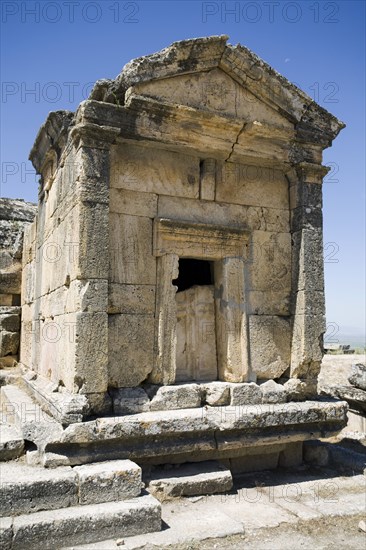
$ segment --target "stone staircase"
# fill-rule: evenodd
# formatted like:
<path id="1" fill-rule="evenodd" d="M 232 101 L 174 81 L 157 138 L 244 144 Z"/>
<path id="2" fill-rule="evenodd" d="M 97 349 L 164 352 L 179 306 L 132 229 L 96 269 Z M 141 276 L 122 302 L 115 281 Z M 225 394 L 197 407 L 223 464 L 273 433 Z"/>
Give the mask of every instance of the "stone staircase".
<path id="1" fill-rule="evenodd" d="M 128 536 L 161 530 L 161 505 L 153 496 L 142 492 L 141 470 L 138 465 L 128 460 L 118 460 L 74 467 L 64 467 L 48 470 L 40 466 L 30 466 L 20 460 L 1 463 L 0 520 L 0 547 L 5 550 L 16 549 L 53 549 L 71 545 L 96 542 L 104 539 Z"/>

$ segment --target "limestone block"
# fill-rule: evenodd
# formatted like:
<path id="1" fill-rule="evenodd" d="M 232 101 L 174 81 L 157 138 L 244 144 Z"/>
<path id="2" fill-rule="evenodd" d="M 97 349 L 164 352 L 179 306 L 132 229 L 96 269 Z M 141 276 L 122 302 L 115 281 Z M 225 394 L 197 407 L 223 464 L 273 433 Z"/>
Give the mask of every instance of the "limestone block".
<path id="1" fill-rule="evenodd" d="M 150 406 L 151 411 L 178 409 L 183 409 L 196 408 L 201 406 L 201 390 L 199 385 L 195 384 L 184 384 L 186 385 L 172 386 L 163 386 L 159 388 L 156 394 L 151 401 Z"/>
<path id="2" fill-rule="evenodd" d="M 322 185 L 300 181 L 298 181 L 290 185 L 290 208 L 293 209 L 302 206 L 313 208 L 322 208 L 323 203 L 322 198 L 323 192 Z"/>
<path id="3" fill-rule="evenodd" d="M 113 403 L 113 411 L 115 415 L 135 414 L 138 413 L 148 411 L 150 407 L 150 400 L 144 389 L 140 387 L 134 388 L 122 388 L 111 390 L 111 394 Z"/>
<path id="4" fill-rule="evenodd" d="M 227 258 L 214 264 L 215 292 L 216 318 L 216 327 L 218 359 L 219 379 L 223 381 L 234 382 L 242 382 L 249 379 L 249 366 L 247 332 L 247 319 L 244 294 L 245 285 L 244 274 L 244 263 L 242 258 L 234 258 Z"/>
<path id="5" fill-rule="evenodd" d="M 94 313 L 102 312 L 107 313 L 108 285 L 108 279 L 88 279 L 86 280 L 75 280 L 71 282 L 67 293 L 65 306 L 66 312 L 71 312 L 76 311 Z"/>
<path id="6" fill-rule="evenodd" d="M 42 549 L 47 550 L 84 544 L 102 540 L 107 540 L 136 535 L 161 530 L 161 510 L 159 502 L 150 495 L 145 495 L 140 497 L 114 503 L 112 507 L 110 503 L 79 506 L 72 506 L 58 510 L 38 512 L 30 516 L 26 515 L 19 516 L 13 519 L 13 549 L 26 547 L 30 550 Z"/>
<path id="7" fill-rule="evenodd" d="M 294 378 L 290 378 L 284 383 L 284 387 L 288 397 L 287 398 L 288 401 L 302 401 L 313 398 L 317 395 L 317 379 L 311 380 L 313 379 L 302 380 Z"/>
<path id="8" fill-rule="evenodd" d="M 262 102 L 245 87 L 241 86 L 225 72 L 216 67 L 211 70 L 184 75 L 175 75 L 173 79 L 169 78 L 163 78 L 154 81 L 139 83 L 133 87 L 134 93 L 146 95 L 177 104 L 196 107 L 198 109 L 228 115 L 246 120 L 276 121 L 290 126 L 289 122 L 285 121 L 281 115 Z"/>
<path id="9" fill-rule="evenodd" d="M 8 355 L 16 355 L 18 352 L 20 340 L 20 336 L 18 332 L 9 332 L 5 330 L 0 330 L 0 357 Z"/>
<path id="10" fill-rule="evenodd" d="M 300 290 L 296 293 L 295 304 L 295 310 L 297 315 L 313 315 L 319 317 L 325 316 L 325 303 L 324 292 L 321 290 L 310 290 Z"/>
<path id="11" fill-rule="evenodd" d="M 262 395 L 260 387 L 254 383 L 240 383 L 236 384 L 231 384 L 231 406 L 246 405 L 253 405 L 258 404 L 262 402 Z"/>
<path id="12" fill-rule="evenodd" d="M 168 254 L 158 258 L 157 263 L 156 315 L 155 318 L 155 331 L 154 346 L 155 350 L 154 365 L 149 381 L 153 383 L 162 384 L 174 383 L 176 374 L 176 334 L 177 306 L 175 298 L 177 287 L 171 283 L 179 276 L 178 266 L 180 261 L 176 254 Z"/>
<path id="13" fill-rule="evenodd" d="M 21 434 L 22 438 L 32 442 L 42 451 L 49 441 L 59 440 L 63 431 L 63 427 L 45 412 L 41 408 L 37 403 L 33 401 L 29 395 L 15 385 L 6 385 L 1 388 L 2 418 L 3 422 L 13 424 Z"/>
<path id="14" fill-rule="evenodd" d="M 12 266 L 6 271 L 0 269 L 0 294 L 20 294 L 21 290 L 21 262 L 14 262 Z"/>
<path id="15" fill-rule="evenodd" d="M 81 393 L 102 393 L 107 390 L 108 380 L 107 368 L 108 360 L 108 317 L 107 313 L 84 313 L 76 314 L 76 329 L 75 340 L 76 344 L 75 359 L 75 384 Z"/>
<path id="16" fill-rule="evenodd" d="M 287 370 L 290 365 L 291 335 L 290 321 L 286 318 L 276 317 L 277 316 L 249 315 L 250 346 L 251 368 L 256 374 L 258 378 L 271 379 L 278 378 Z"/>
<path id="17" fill-rule="evenodd" d="M 20 433 L 13 425 L 7 424 L 2 421 L 0 425 L 0 461 L 4 461 L 13 460 L 19 457 L 23 454 L 24 450 L 24 441 Z M 2 470 L 2 484 L 4 483 L 3 474 Z"/>
<path id="18" fill-rule="evenodd" d="M 176 365 L 176 381 L 193 380 L 214 380 L 218 378 L 217 364 L 214 289 L 213 284 L 203 286 L 195 286 L 176 294 L 177 312 L 177 324 L 176 328 L 177 340 Z"/>
<path id="19" fill-rule="evenodd" d="M 204 200 L 211 201 L 215 199 L 216 173 L 216 163 L 215 159 L 206 159 L 203 161 L 201 161 L 200 168 L 200 198 Z"/>
<path id="20" fill-rule="evenodd" d="M 175 196 L 198 198 L 199 194 L 199 158 L 157 148 L 142 147 L 138 145 L 124 143 L 111 148 L 111 188 L 119 188 L 157 194 Z"/>
<path id="21" fill-rule="evenodd" d="M 109 363 L 108 367 L 109 377 L 109 386 L 117 388 L 122 387 L 132 387 L 137 386 L 146 379 L 153 367 L 154 325 L 154 317 L 151 315 L 141 315 L 118 314 L 114 315 L 109 315 Z"/>
<path id="22" fill-rule="evenodd" d="M 262 291 L 282 291 L 290 296 L 291 288 L 291 237 L 290 233 L 274 233 L 263 231 L 253 231 L 249 255 L 247 263 L 249 274 L 248 288 L 251 290 Z"/>
<path id="23" fill-rule="evenodd" d="M 221 406 L 230 404 L 230 384 L 225 382 L 215 381 L 208 384 L 203 384 L 203 391 L 204 399 L 207 404 L 211 406 Z"/>
<path id="24" fill-rule="evenodd" d="M 366 368 L 365 364 L 359 363 L 357 364 L 352 366 L 352 373 L 348 378 L 348 382 L 349 380 L 350 384 L 362 390 L 366 391 Z"/>
<path id="25" fill-rule="evenodd" d="M 249 206 L 225 203 L 207 201 L 203 200 L 196 200 L 178 197 L 159 196 L 158 207 L 158 217 L 172 219 L 220 225 L 224 226 L 229 225 L 233 227 L 244 228 L 251 230 L 263 230 L 283 232 L 289 231 L 289 214 L 288 210 L 269 207 Z"/>
<path id="26" fill-rule="evenodd" d="M 109 283 L 108 309 L 108 313 L 113 314 L 117 313 L 134 314 L 154 314 L 155 310 L 155 285 L 135 285 L 129 284 Z"/>
<path id="27" fill-rule="evenodd" d="M 251 206 L 274 208 L 287 210 L 289 207 L 288 183 L 283 172 L 274 165 L 267 166 L 262 163 L 245 165 L 231 162 L 226 162 L 219 165 L 221 169 L 218 175 L 216 185 L 216 200 L 222 202 L 240 204 Z"/>
<path id="28" fill-rule="evenodd" d="M 134 190 L 111 188 L 110 193 L 110 212 L 120 214 L 124 214 L 138 216 L 153 218 L 157 216 L 158 210 L 158 195 L 151 193 L 142 192 Z"/>
<path id="29" fill-rule="evenodd" d="M 286 391 L 283 385 L 277 383 L 273 380 L 268 380 L 268 381 L 260 385 L 260 389 L 262 394 L 262 403 L 282 403 L 286 402 Z"/>
<path id="30" fill-rule="evenodd" d="M 22 271 L 22 275 L 21 294 L 23 304 L 29 304 L 34 301 L 35 297 L 35 266 L 33 260 L 32 262 L 25 264 Z"/>
<path id="31" fill-rule="evenodd" d="M 2 314 L 0 309 L 0 329 L 3 330 L 11 332 L 15 332 L 19 331 L 20 327 L 20 315 L 18 314 L 11 314 L 13 313 L 6 314 Z"/>
<path id="32" fill-rule="evenodd" d="M 318 229 L 305 229 L 293 233 L 292 237 L 293 243 L 293 288 L 299 290 L 324 292 L 324 275 L 323 252 L 323 242 L 322 231 Z"/>
<path id="33" fill-rule="evenodd" d="M 247 230 L 233 227 L 217 226 L 211 224 L 193 223 L 168 219 L 156 218 L 154 221 L 154 226 L 153 249 L 156 256 L 160 256 L 168 254 L 176 254 L 181 257 L 186 258 L 196 258 L 210 260 L 215 260 L 233 257 L 246 257 L 249 238 L 249 234 Z"/>
<path id="34" fill-rule="evenodd" d="M 148 218 L 126 215 L 110 214 L 110 235 L 109 252 L 110 278 L 111 282 L 126 284 L 142 284 L 153 285 L 156 281 L 156 261 L 152 253 L 152 221 Z"/>
<path id="35" fill-rule="evenodd" d="M 108 279 L 108 247 L 109 219 L 108 206 L 104 204 L 94 203 L 84 203 L 78 206 L 78 211 L 80 232 L 77 239 L 78 247 L 78 278 L 97 278 Z"/>
<path id="36" fill-rule="evenodd" d="M 13 295 L 11 294 L 0 294 L 0 306 L 11 306 L 13 303 Z"/>
<path id="37" fill-rule="evenodd" d="M 8 355 L 10 356 L 0 357 L 0 370 L 3 369 L 7 369 L 11 368 L 16 367 L 18 360 L 18 355 L 14 356 Z"/>
<path id="38" fill-rule="evenodd" d="M 287 316 L 291 314 L 290 307 L 291 306 L 290 299 L 290 293 L 289 289 L 284 289 L 282 290 L 252 290 L 248 292 L 248 312 L 255 315 L 272 315 Z"/>
<path id="39" fill-rule="evenodd" d="M 100 393 L 89 393 L 85 396 L 87 399 L 87 405 L 89 415 L 103 416 L 110 415 L 113 411 L 113 405 L 111 396 L 106 392 L 102 392 Z"/>
<path id="40" fill-rule="evenodd" d="M 171 470 L 166 471 L 159 468 L 152 472 L 152 478 L 149 482 L 149 492 L 153 494 L 158 500 L 163 501 L 173 497 L 204 495 L 222 493 L 232 490 L 233 482 L 230 470 L 221 464 L 214 461 L 205 461 L 197 464 L 189 464 L 177 465 Z"/>
<path id="41" fill-rule="evenodd" d="M 48 470 L 38 466 L 30 467 L 17 462 L 9 462 L 1 466 L 2 474 L 1 511 L 4 516 L 11 515 L 30 514 L 42 510 L 51 510 L 76 505 L 78 501 L 76 478 L 75 474 L 71 468 L 61 468 L 57 472 Z"/>
<path id="42" fill-rule="evenodd" d="M 323 220 L 322 209 L 313 207 L 305 206 L 299 206 L 291 211 L 291 223 L 292 231 L 296 232 L 305 228 L 312 229 L 322 229 L 323 225 Z"/>
<path id="43" fill-rule="evenodd" d="M 79 489 L 79 504 L 85 505 L 105 502 L 118 501 L 139 496 L 141 492 L 141 468 L 136 464 L 128 460 L 115 460 L 111 461 L 77 466 L 72 470 L 77 474 Z"/>
<path id="44" fill-rule="evenodd" d="M 323 335 L 326 329 L 325 317 L 321 315 L 307 314 L 305 315 L 295 315 L 293 324 L 293 328 L 291 352 L 291 377 L 298 378 L 316 378 L 320 370 L 320 366 L 323 356 Z"/>

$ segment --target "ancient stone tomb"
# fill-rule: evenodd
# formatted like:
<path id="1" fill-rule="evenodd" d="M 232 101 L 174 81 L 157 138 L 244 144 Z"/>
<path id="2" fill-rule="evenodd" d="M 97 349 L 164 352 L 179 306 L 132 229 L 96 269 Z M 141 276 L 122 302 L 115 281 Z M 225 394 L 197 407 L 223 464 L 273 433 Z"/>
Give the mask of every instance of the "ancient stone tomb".
<path id="1" fill-rule="evenodd" d="M 177 42 L 161 52 L 129 62 L 115 80 L 98 80 L 89 98 L 73 113 L 62 111 L 51 113 L 37 135 L 30 157 L 41 178 L 37 218 L 25 234 L 23 265 L 21 361 L 27 370 L 25 381 L 45 408 L 64 425 L 96 416 L 121 416 L 170 409 L 279 403 L 316 397 L 316 381 L 322 357 L 322 336 L 325 330 L 322 242 L 322 179 L 328 169 L 321 165 L 323 153 L 344 125 L 243 46 L 228 46 L 226 36 Z"/>

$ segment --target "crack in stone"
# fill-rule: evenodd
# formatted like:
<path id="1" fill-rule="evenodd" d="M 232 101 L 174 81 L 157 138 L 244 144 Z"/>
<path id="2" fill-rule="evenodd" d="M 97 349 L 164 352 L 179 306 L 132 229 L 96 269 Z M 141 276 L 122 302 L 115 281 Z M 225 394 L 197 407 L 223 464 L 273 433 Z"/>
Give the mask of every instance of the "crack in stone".
<path id="1" fill-rule="evenodd" d="M 243 132 L 247 124 L 245 121 L 242 127 L 239 131 L 235 141 L 232 146 L 229 156 L 225 160 L 225 162 L 229 162 L 231 157 L 234 152 L 234 149 L 235 147 L 238 143 L 240 136 Z"/>

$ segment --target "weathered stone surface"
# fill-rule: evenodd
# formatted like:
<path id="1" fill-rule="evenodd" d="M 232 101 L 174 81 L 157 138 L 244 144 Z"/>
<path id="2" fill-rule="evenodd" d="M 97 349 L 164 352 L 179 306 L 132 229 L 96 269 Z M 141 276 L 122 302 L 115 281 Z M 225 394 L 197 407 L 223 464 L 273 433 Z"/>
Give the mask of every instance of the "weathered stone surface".
<path id="1" fill-rule="evenodd" d="M 347 401 L 351 406 L 356 408 L 366 413 L 366 391 L 352 386 L 342 385 L 336 385 L 332 386 L 323 384 L 321 388 L 321 393 L 328 395 Z"/>
<path id="2" fill-rule="evenodd" d="M 221 163 L 221 170 L 218 178 L 216 194 L 216 198 L 219 202 L 241 204 L 248 206 L 261 206 L 271 208 L 288 209 L 288 184 L 283 173 L 278 168 L 275 164 L 265 166 L 258 164 L 252 164 L 248 165 L 232 163 Z"/>
<path id="3" fill-rule="evenodd" d="M 214 268 L 216 315 L 216 326 L 217 348 L 219 379 L 231 382 L 243 382 L 249 379 L 249 365 L 247 331 L 247 314 L 246 316 L 244 291 L 246 284 L 243 257 L 231 257 L 215 263 Z"/>
<path id="4" fill-rule="evenodd" d="M 365 364 L 360 363 L 353 366 L 351 376 L 349 376 L 348 380 L 350 384 L 362 390 L 366 391 L 366 368 Z"/>
<path id="5" fill-rule="evenodd" d="M 11 332 L 15 332 L 19 331 L 20 325 L 20 315 L 16 314 L 0 314 L 0 325 L 1 329 L 7 331 Z"/>
<path id="6" fill-rule="evenodd" d="M 158 500 L 163 501 L 173 497 L 187 496 L 206 495 L 218 493 L 223 493 L 232 489 L 233 482 L 230 470 L 221 464 L 213 461 L 211 462 L 206 461 L 196 464 L 189 464 L 177 465 L 170 470 L 155 469 L 152 473 L 152 477 L 148 484 L 149 492 L 153 494 Z"/>
<path id="7" fill-rule="evenodd" d="M 258 404 L 262 402 L 262 395 L 260 387 L 254 383 L 247 383 L 243 384 L 231 384 L 231 405 L 234 406 L 247 405 L 251 405 Z"/>
<path id="8" fill-rule="evenodd" d="M 152 221 L 148 218 L 129 215 L 121 215 L 110 213 L 110 242 L 109 251 L 110 273 L 110 280 L 115 283 L 141 285 L 141 284 L 152 285 L 156 284 L 156 260 L 152 254 Z"/>
<path id="9" fill-rule="evenodd" d="M 155 285 L 138 285 L 111 283 L 109 286 L 109 298 L 108 313 L 111 314 L 119 313 L 132 314 L 148 314 L 153 315 L 155 311 Z"/>
<path id="10" fill-rule="evenodd" d="M 12 519 L 13 518 L 10 517 L 6 518 L 1 518 L 0 525 L 0 545 L 3 550 L 10 550 L 11 548 L 13 531 L 12 530 Z"/>
<path id="11" fill-rule="evenodd" d="M 303 380 L 291 378 L 284 383 L 284 387 L 286 392 L 288 401 L 302 401 L 313 398 L 317 395 L 317 379 L 312 380 L 312 379 Z"/>
<path id="12" fill-rule="evenodd" d="M 268 380 L 268 381 L 260 385 L 260 390 L 262 394 L 262 403 L 282 403 L 286 402 L 286 391 L 283 385 L 277 383 L 273 380 Z"/>
<path id="13" fill-rule="evenodd" d="M 158 195 L 153 193 L 148 193 L 135 190 L 121 189 L 112 187 L 110 191 L 110 212 L 120 214 L 130 215 L 132 212 L 134 216 L 139 216 L 151 218 L 155 218 L 158 213 Z"/>
<path id="14" fill-rule="evenodd" d="M 156 354 L 154 358 L 154 367 L 149 380 L 153 383 L 163 384 L 174 383 L 176 372 L 176 335 L 177 307 L 175 297 L 177 288 L 172 282 L 179 276 L 179 257 L 175 254 L 166 254 L 157 259 L 157 275 L 156 306 L 154 344 Z"/>
<path id="15" fill-rule="evenodd" d="M 114 390 L 111 392 L 113 403 L 113 410 L 114 414 L 118 415 L 133 414 L 148 411 L 150 407 L 150 400 L 144 389 L 140 387 L 134 388 L 121 388 Z"/>
<path id="16" fill-rule="evenodd" d="M 289 319 L 276 316 L 250 315 L 249 322 L 251 366 L 252 370 L 256 373 L 257 377 L 266 379 L 273 378 L 279 378 L 288 368 L 290 363 L 291 329 Z"/>
<path id="17" fill-rule="evenodd" d="M 0 357 L 8 355 L 16 355 L 18 351 L 20 340 L 20 336 L 18 332 L 9 332 L 5 330 L 1 330 L 0 335 Z"/>
<path id="18" fill-rule="evenodd" d="M 163 386 L 159 388 L 156 394 L 151 400 L 150 409 L 152 411 L 175 409 L 186 409 L 200 407 L 201 405 L 201 393 L 200 386 L 196 384 L 184 384 L 186 385 L 172 386 Z"/>
<path id="19" fill-rule="evenodd" d="M 224 226 L 226 225 L 240 228 L 244 227 L 250 230 L 277 231 L 284 232 L 289 231 L 289 212 L 285 209 L 277 209 L 272 207 L 252 206 L 239 205 L 220 202 L 216 198 L 215 202 L 202 200 L 166 196 L 160 195 L 158 203 L 158 217 L 161 218 L 183 220 L 190 222 L 212 224 Z"/>
<path id="20" fill-rule="evenodd" d="M 225 382 L 216 381 L 209 384 L 203 385 L 204 399 L 207 404 L 211 406 L 221 406 L 230 404 L 230 396 L 231 398 L 230 389 L 231 385 Z"/>
<path id="21" fill-rule="evenodd" d="M 47 442 L 61 437 L 62 431 L 62 426 L 41 409 L 41 407 L 30 398 L 24 391 L 13 385 L 6 385 L 1 388 L 2 419 L 4 423 L 11 423 L 18 429 L 23 439 L 35 443 L 38 448 L 43 449 Z"/>
<path id="22" fill-rule="evenodd" d="M 19 549 L 26 547 L 31 550 L 39 548 L 50 549 L 60 547 L 99 541 L 111 538 L 128 536 L 160 530 L 161 526 L 161 511 L 159 502 L 149 495 L 114 503 L 113 507 L 109 503 L 81 506 L 74 506 L 54 511 L 39 512 L 29 515 L 19 516 L 13 519 L 12 527 L 13 531 L 12 548 Z"/>
<path id="23" fill-rule="evenodd" d="M 125 143 L 112 149 L 111 168 L 111 187 L 131 190 L 142 191 L 155 194 L 199 198 L 199 160 L 192 156 L 179 154 L 162 149 L 148 148 Z M 143 187 L 140 182 L 144 182 Z"/>
<path id="24" fill-rule="evenodd" d="M 108 369 L 109 385 L 114 388 L 138 386 L 142 382 L 146 380 L 153 367 L 154 319 L 152 315 L 117 314 L 109 316 L 109 360 Z"/>
<path id="25" fill-rule="evenodd" d="M 176 294 L 177 312 L 176 330 L 177 334 L 176 369 L 176 382 L 193 381 L 216 380 L 218 375 L 217 368 L 216 333 L 215 328 L 215 312 L 214 289 L 213 285 L 205 285 L 203 286 L 195 286 Z"/>
<path id="26" fill-rule="evenodd" d="M 24 441 L 21 435 L 17 429 L 13 426 L 0 422 L 0 461 L 6 461 L 15 459 L 22 455 L 24 450 Z"/>
<path id="27" fill-rule="evenodd" d="M 75 472 L 70 468 L 60 468 L 56 471 L 51 471 L 38 466 L 31 467 L 15 462 L 10 462 L 1 465 L 1 473 L 2 489 L 0 494 L 1 510 L 1 516 L 28 514 L 42 510 L 48 510 L 64 508 L 78 504 L 77 479 Z"/>
<path id="28" fill-rule="evenodd" d="M 90 504 L 96 504 L 106 502 L 115 502 L 139 496 L 141 492 L 141 468 L 134 463 L 128 460 L 111 461 L 78 466 L 73 469 L 78 481 L 78 492 L 79 504 L 85 505 Z"/>
<path id="29" fill-rule="evenodd" d="M 67 425 L 74 422 L 81 422 L 84 416 L 89 412 L 88 401 L 85 395 L 68 393 L 63 386 L 53 383 L 48 380 L 36 375 L 32 371 L 28 371 L 23 378 L 25 384 L 29 393 L 34 397 L 35 402 L 39 402 L 43 409 L 62 425 Z"/>

